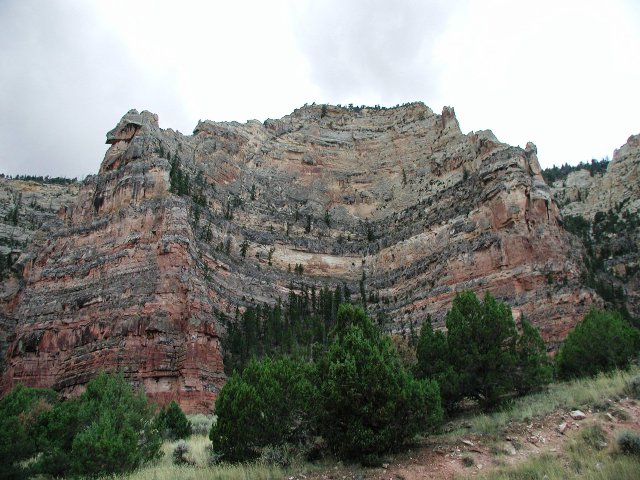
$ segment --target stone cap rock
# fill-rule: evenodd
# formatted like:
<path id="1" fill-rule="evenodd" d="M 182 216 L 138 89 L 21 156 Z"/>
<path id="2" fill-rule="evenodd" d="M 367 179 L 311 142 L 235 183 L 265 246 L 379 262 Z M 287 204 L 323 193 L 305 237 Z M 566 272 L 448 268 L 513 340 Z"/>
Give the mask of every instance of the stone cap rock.
<path id="1" fill-rule="evenodd" d="M 542 171 L 537 155 L 537 146 L 532 142 L 527 142 L 525 149 L 525 155 L 528 161 L 529 166 L 531 174 L 535 176 L 536 175 L 541 175 Z"/>
<path id="2" fill-rule="evenodd" d="M 131 109 L 124 115 L 116 126 L 106 134 L 106 144 L 113 144 L 119 141 L 129 141 L 135 134 L 139 130 L 145 125 L 158 127 L 158 116 L 146 110 L 140 113 L 136 109 Z"/>

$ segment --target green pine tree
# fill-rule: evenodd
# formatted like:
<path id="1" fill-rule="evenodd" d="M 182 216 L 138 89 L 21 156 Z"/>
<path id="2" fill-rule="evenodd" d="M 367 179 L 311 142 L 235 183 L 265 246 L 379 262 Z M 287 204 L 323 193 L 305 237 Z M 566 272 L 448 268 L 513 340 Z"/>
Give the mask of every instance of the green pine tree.
<path id="1" fill-rule="evenodd" d="M 552 380 L 553 372 L 552 365 L 547 355 L 545 344 L 537 329 L 523 316 L 521 323 L 522 325 L 522 333 L 519 337 L 516 344 L 517 366 L 514 372 L 516 390 L 521 395 L 540 389 L 540 387 L 547 384 Z"/>
<path id="2" fill-rule="evenodd" d="M 156 417 L 156 425 L 159 431 L 167 438 L 174 440 L 188 438 L 192 432 L 192 426 L 184 413 L 178 404 L 173 399 L 168 406 L 162 408 Z"/>
<path id="3" fill-rule="evenodd" d="M 310 380 L 311 374 L 308 365 L 287 359 L 257 361 L 253 359 L 241 374 L 234 373 L 226 383 L 216 401 L 215 410 L 218 419 L 210 431 L 210 437 L 214 451 L 223 455 L 224 459 L 232 462 L 249 460 L 258 456 L 263 447 L 305 442 L 310 438 L 313 403 L 311 399 L 315 390 Z"/>
<path id="4" fill-rule="evenodd" d="M 325 360 L 319 366 L 321 379 L 319 425 L 320 431 L 325 439 L 338 456 L 349 459 L 355 459 L 368 463 L 375 460 L 381 454 L 398 447 L 418 433 L 437 427 L 442 417 L 438 387 L 435 382 L 415 380 L 402 366 L 398 355 L 389 337 L 383 337 L 361 308 L 342 304 L 338 314 L 338 325 Z"/>
<path id="5" fill-rule="evenodd" d="M 638 355 L 640 348 L 640 333 L 617 313 L 594 309 L 590 310 L 583 320 L 571 331 L 562 345 L 556 357 L 556 367 L 559 378 L 564 379 L 595 375 L 600 372 L 627 367 L 630 363 L 631 359 Z"/>

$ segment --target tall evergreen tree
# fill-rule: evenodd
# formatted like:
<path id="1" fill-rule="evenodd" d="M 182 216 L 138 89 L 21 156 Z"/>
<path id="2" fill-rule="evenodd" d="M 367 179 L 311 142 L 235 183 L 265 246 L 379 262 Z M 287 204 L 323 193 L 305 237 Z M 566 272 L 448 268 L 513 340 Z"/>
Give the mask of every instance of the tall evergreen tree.
<path id="1" fill-rule="evenodd" d="M 390 338 L 382 336 L 377 328 L 360 307 L 341 305 L 338 315 L 338 326 L 325 360 L 320 365 L 320 411 L 319 422 L 320 432 L 331 447 L 340 457 L 369 462 L 381 454 L 399 446 L 416 434 L 437 426 L 443 416 L 437 382 L 415 380 L 404 369 Z"/>
<path id="2" fill-rule="evenodd" d="M 550 373 L 543 342 L 538 333 L 529 322 L 523 320 L 523 334 L 519 336 L 509 307 L 487 293 L 482 303 L 473 292 L 468 291 L 457 294 L 446 319 L 447 333 L 434 332 L 429 318 L 422 327 L 417 349 L 417 375 L 421 378 L 430 378 L 439 382 L 444 406 L 451 411 L 465 398 L 476 399 L 483 409 L 491 409 L 498 405 L 505 395 L 530 391 L 549 381 Z"/>
<path id="3" fill-rule="evenodd" d="M 510 309 L 505 304 L 497 302 L 488 292 L 485 297 L 481 303 L 473 292 L 468 291 L 457 295 L 447 316 L 446 324 L 448 331 L 449 358 L 454 369 L 462 375 L 462 386 L 461 397 L 469 397 L 477 399 L 484 408 L 491 408 L 497 404 L 501 396 L 514 388 L 512 372 L 516 362 L 515 348 L 517 337 L 517 333 Z"/>

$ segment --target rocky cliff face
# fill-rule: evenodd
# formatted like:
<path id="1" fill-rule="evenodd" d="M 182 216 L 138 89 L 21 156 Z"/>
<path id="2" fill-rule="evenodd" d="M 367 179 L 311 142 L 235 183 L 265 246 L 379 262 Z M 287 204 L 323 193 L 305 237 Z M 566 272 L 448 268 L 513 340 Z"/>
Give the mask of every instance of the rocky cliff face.
<path id="1" fill-rule="evenodd" d="M 99 369 L 124 370 L 161 403 L 175 397 L 189 411 L 207 411 L 224 381 L 220 347 L 221 317 L 253 303 L 275 301 L 300 285 L 333 286 L 342 282 L 358 293 L 361 286 L 375 301 L 368 306 L 372 315 L 387 314 L 393 321 L 390 328 L 397 331 L 432 315 L 441 324 L 456 292 L 470 288 L 480 294 L 488 290 L 533 321 L 551 345 L 560 340 L 599 296 L 581 284 L 582 258 L 579 242 L 562 228 L 559 209 L 542 177 L 533 144 L 523 149 L 500 143 L 490 131 L 461 134 L 453 109 L 445 108 L 439 116 L 421 103 L 390 109 L 350 109 L 328 106 L 307 106 L 277 121 L 230 123 L 200 122 L 191 136 L 159 128 L 155 114 L 130 111 L 106 137 L 110 146 L 98 174 L 82 182 L 75 204 L 61 211 L 59 223 L 45 225 L 19 259 L 25 285 L 5 306 L 5 315 L 18 321 L 7 348 L 3 389 L 17 382 L 75 392 Z"/>
<path id="2" fill-rule="evenodd" d="M 72 182 L 58 184 L 41 181 L 29 181 L 10 179 L 0 175 L 0 372 L 4 371 L 5 358 L 8 345 L 12 341 L 16 323 L 15 319 L 5 316 L 11 310 L 18 291 L 24 286 L 21 266 L 14 265 L 35 234 L 44 224 L 58 221 L 58 213 L 66 205 L 74 202 L 78 192 L 78 183 Z"/>
<path id="3" fill-rule="evenodd" d="M 616 150 L 605 174 L 592 176 L 588 170 L 578 170 L 570 173 L 566 179 L 557 181 L 552 185 L 552 191 L 560 206 L 564 215 L 579 215 L 592 220 L 598 212 L 606 212 L 613 210 L 636 212 L 640 211 L 640 138 L 640 134 L 630 136 L 626 144 Z"/>
<path id="4" fill-rule="evenodd" d="M 36 233 L 45 223 L 58 221 L 57 215 L 60 210 L 74 201 L 78 192 L 79 184 L 75 182 L 70 182 L 66 184 L 58 184 L 43 182 L 18 180 L 0 177 L 0 308 L 14 296 L 20 286 L 19 269 L 11 269 L 11 265 L 16 261 Z"/>
<path id="5" fill-rule="evenodd" d="M 588 170 L 580 170 L 569 173 L 566 179 L 556 181 L 552 186 L 552 192 L 561 208 L 566 227 L 581 237 L 586 247 L 585 277 L 613 308 L 626 309 L 632 317 L 640 318 L 640 134 L 629 137 L 627 143 L 614 152 L 613 158 L 604 174 L 592 176 Z"/>

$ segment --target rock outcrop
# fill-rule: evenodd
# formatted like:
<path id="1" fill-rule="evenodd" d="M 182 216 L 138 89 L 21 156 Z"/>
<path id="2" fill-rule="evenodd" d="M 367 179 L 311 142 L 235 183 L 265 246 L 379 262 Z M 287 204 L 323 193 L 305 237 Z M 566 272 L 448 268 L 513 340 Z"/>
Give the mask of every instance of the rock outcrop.
<path id="1" fill-rule="evenodd" d="M 626 144 L 616 150 L 604 173 L 592 175 L 588 168 L 570 172 L 565 179 L 555 181 L 552 186 L 552 192 L 560 206 L 567 227 L 583 238 L 586 245 L 586 266 L 585 276 L 612 308 L 627 310 L 632 317 L 640 318 L 640 135 L 632 135 Z"/>
<path id="2" fill-rule="evenodd" d="M 75 201 L 78 192 L 79 184 L 72 181 L 60 184 L 55 183 L 10 179 L 0 175 L 0 314 L 3 307 L 7 308 L 21 285 L 20 276 L 21 272 L 19 268 L 10 268 L 20 256 L 38 230 L 46 223 L 58 221 L 58 214 L 61 209 Z"/>
<path id="3" fill-rule="evenodd" d="M 503 144 L 489 131 L 462 134 L 452 108 L 445 108 L 440 116 L 419 102 L 391 109 L 306 106 L 281 119 L 240 123 L 199 122 L 191 136 L 159 128 L 156 115 L 131 110 L 106 137 L 110 145 L 98 174 L 83 181 L 75 203 L 60 212 L 59 224 L 46 224 L 19 259 L 25 284 L 5 307 L 5 315 L 17 323 L 8 345 L 2 385 L 5 390 L 16 382 L 51 387 L 73 394 L 99 369 L 124 371 L 160 403 L 176 398 L 187 411 L 208 411 L 224 379 L 220 339 L 223 329 L 221 318 L 254 303 L 274 302 L 302 284 L 332 287 L 341 282 L 358 292 L 360 283 L 377 301 L 369 304 L 370 313 L 389 315 L 396 331 L 421 322 L 430 314 L 440 326 L 456 292 L 470 288 L 480 294 L 489 291 L 511 305 L 516 315 L 526 314 L 553 347 L 600 296 L 581 285 L 582 257 L 578 240 L 562 228 L 560 210 L 543 179 L 533 143 L 523 149 Z"/>
<path id="4" fill-rule="evenodd" d="M 562 209 L 563 215 L 579 215 L 592 220 L 598 212 L 607 212 L 614 209 L 636 212 L 640 211 L 640 148 L 640 134 L 630 136 L 626 144 L 616 150 L 605 174 L 592 176 L 589 171 L 585 169 L 572 172 L 563 180 L 556 181 L 552 186 L 552 191 Z"/>

